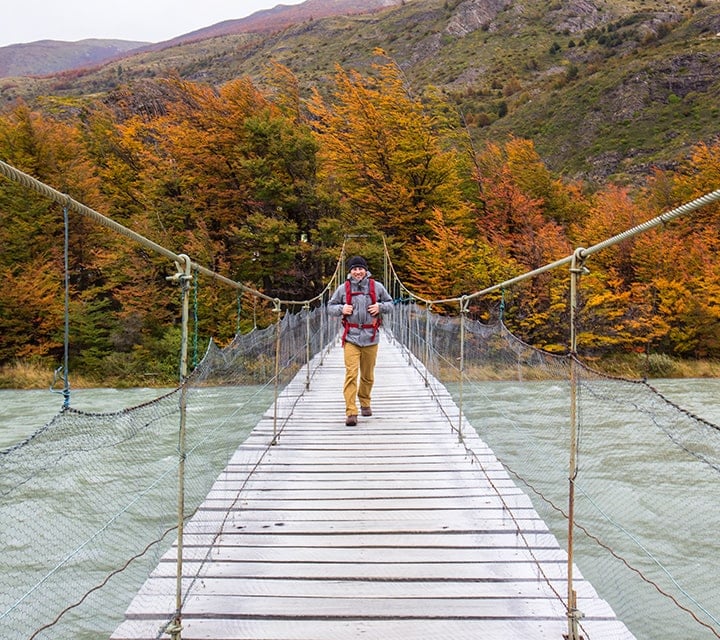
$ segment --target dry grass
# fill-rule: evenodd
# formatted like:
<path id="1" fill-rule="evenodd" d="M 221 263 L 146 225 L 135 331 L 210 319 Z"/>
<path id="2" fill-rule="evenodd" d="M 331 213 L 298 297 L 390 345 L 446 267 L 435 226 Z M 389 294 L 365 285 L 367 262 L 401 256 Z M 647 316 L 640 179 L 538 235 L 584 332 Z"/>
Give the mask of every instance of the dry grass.
<path id="1" fill-rule="evenodd" d="M 713 360 L 684 360 L 661 354 L 652 354 L 648 356 L 638 354 L 621 356 L 588 363 L 591 367 L 610 375 L 632 379 L 685 378 L 720 378 L 720 362 Z"/>
<path id="2" fill-rule="evenodd" d="M 610 375 L 632 379 L 653 378 L 720 378 L 720 362 L 712 360 L 682 360 L 658 354 L 647 358 L 643 356 L 628 356 L 587 363 L 590 367 Z M 54 371 L 42 362 L 26 360 L 17 360 L 0 367 L 0 389 L 48 389 L 53 382 Z M 521 379 L 531 381 L 557 379 L 558 372 L 537 367 L 487 367 L 468 366 L 465 370 L 465 377 L 475 380 L 497 381 Z M 70 383 L 73 388 L 88 388 L 99 387 L 130 386 L 126 377 L 118 377 L 118 381 L 110 379 L 99 381 L 71 373 Z M 435 371 L 434 375 L 444 382 L 452 383 L 459 380 L 459 371 L 449 367 L 442 367 L 440 371 Z M 60 390 L 64 384 L 61 377 L 56 381 L 54 388 Z M 148 386 L 147 378 L 137 382 L 137 386 Z"/>
<path id="3" fill-rule="evenodd" d="M 45 364 L 36 361 L 22 360 L 17 360 L 0 367 L 0 389 L 48 389 L 53 383 L 54 371 Z M 71 380 L 71 385 L 76 388 L 89 388 L 99 386 L 86 379 L 72 375 Z M 55 384 L 54 389 L 61 389 L 64 381 L 61 377 Z"/>

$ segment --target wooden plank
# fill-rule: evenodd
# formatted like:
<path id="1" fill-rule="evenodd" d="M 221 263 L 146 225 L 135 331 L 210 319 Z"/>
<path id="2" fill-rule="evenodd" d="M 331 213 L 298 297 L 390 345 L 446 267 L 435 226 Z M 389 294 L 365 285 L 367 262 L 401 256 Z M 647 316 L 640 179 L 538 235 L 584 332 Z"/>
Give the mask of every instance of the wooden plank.
<path id="1" fill-rule="evenodd" d="M 226 620 L 193 618 L 183 621 L 182 640 L 253 640 L 279 638 L 286 640 L 346 640 L 359 638 L 385 640 L 437 640 L 446 638 L 454 640 L 489 640 L 493 639 L 514 640 L 548 640 L 561 639 L 567 632 L 566 620 L 537 618 L 517 619 L 492 618 L 480 620 L 457 619 L 449 617 L 444 619 L 380 619 L 376 620 L 360 619 L 318 619 L 302 620 L 254 619 Z M 634 636 L 620 623 L 614 620 L 583 620 L 584 638 L 608 640 L 634 640 Z M 113 636 L 114 640 L 156 640 L 158 631 L 156 620 L 131 620 L 122 625 Z"/>
<path id="2" fill-rule="evenodd" d="M 211 552 L 212 562 L 251 562 L 347 564 L 352 563 L 385 564 L 383 565 L 424 563 L 428 564 L 508 562 L 563 562 L 567 559 L 563 551 L 556 547 L 550 547 L 529 549 L 523 546 L 496 548 L 498 547 L 481 547 L 469 549 L 426 547 L 400 548 L 401 547 L 369 548 L 363 546 L 331 547 L 293 547 L 241 546 L 224 544 L 214 546 Z M 186 548 L 184 557 L 188 562 L 204 560 L 208 551 L 204 546 Z M 171 550 L 162 558 L 162 562 L 174 562 L 176 554 Z M 398 550 L 403 551 L 399 559 Z"/>
<path id="3" fill-rule="evenodd" d="M 524 533 L 522 537 L 515 531 L 466 532 L 446 531 L 439 533 L 413 532 L 410 536 L 397 531 L 359 534 L 327 533 L 323 536 L 287 532 L 283 529 L 271 532 L 255 533 L 239 530 L 224 531 L 222 537 L 214 542 L 210 534 L 188 534 L 185 538 L 185 548 L 199 546 L 204 548 L 221 545 L 232 546 L 249 546 L 254 547 L 269 546 L 275 548 L 290 547 L 305 548 L 317 546 L 324 548 L 361 546 L 368 548 L 412 549 L 416 548 L 465 549 L 488 548 L 558 548 L 556 537 L 547 532 Z"/>
<path id="4" fill-rule="evenodd" d="M 190 560 L 183 563 L 184 575 L 191 576 L 199 575 L 203 578 L 228 577 L 244 578 L 257 577 L 293 580 L 297 579 L 374 580 L 379 582 L 387 580 L 422 580 L 430 582 L 447 579 L 472 581 L 505 580 L 528 581 L 540 580 L 544 575 L 549 580 L 561 580 L 566 574 L 565 562 L 505 562 L 501 561 L 476 563 L 450 562 L 439 564 L 405 562 L 377 563 L 323 563 L 301 562 L 284 563 L 258 562 L 216 562 L 211 554 L 205 564 Z M 159 564 L 152 575 L 156 577 L 167 577 L 175 575 L 175 563 L 168 561 Z"/>
<path id="5" fill-rule="evenodd" d="M 420 486 L 409 487 L 402 483 L 397 488 L 375 487 L 367 487 L 359 488 L 355 485 L 350 485 L 343 488 L 317 486 L 313 484 L 305 483 L 301 486 L 276 486 L 252 482 L 251 486 L 244 489 L 243 498 L 248 501 L 262 500 L 269 501 L 296 500 L 298 496 L 306 495 L 313 500 L 354 500 L 363 498 L 367 500 L 386 499 L 411 499 L 415 498 L 442 499 L 475 499 L 496 496 L 496 492 L 485 486 L 469 487 L 463 484 L 440 487 L 428 484 Z M 219 480 L 207 495 L 208 500 L 226 498 L 237 494 L 233 486 Z M 505 496 L 518 498 L 527 496 L 518 488 L 514 486 L 503 492 Z"/>
<path id="6" fill-rule="evenodd" d="M 439 599 L 488 598 L 508 598 L 521 592 L 525 598 L 548 598 L 547 585 L 537 580 L 528 581 L 516 580 L 472 581 L 453 580 L 427 581 L 384 581 L 379 584 L 375 581 L 327 579 L 323 580 L 305 579 L 291 580 L 256 577 L 251 579 L 218 577 L 203 579 L 203 592 L 239 595 L 277 597 L 291 597 L 299 595 L 316 598 L 348 597 L 426 598 L 430 592 Z M 176 584 L 174 576 L 147 581 L 138 597 L 151 596 L 174 596 Z M 598 598 L 591 584 L 583 579 L 577 581 L 577 593 L 580 600 Z M 550 581 L 549 585 L 553 591 L 561 592 L 565 585 L 565 581 Z M 185 578 L 183 582 L 186 590 L 193 586 L 194 578 Z"/>
<path id="7" fill-rule="evenodd" d="M 278 532 L 281 528 L 284 533 L 303 533 L 307 535 L 353 534 L 382 533 L 392 532 L 397 534 L 414 535 L 422 533 L 450 533 L 454 532 L 477 533 L 506 532 L 521 533 L 524 537 L 531 533 L 545 533 L 549 530 L 541 518 L 518 524 L 511 519 L 497 520 L 488 520 L 476 523 L 469 522 L 462 526 L 452 526 L 429 515 L 424 518 L 401 523 L 390 520 L 350 520 L 330 522 L 326 521 L 287 521 L 273 520 L 264 522 L 247 520 L 233 514 L 226 518 L 220 514 L 213 519 L 205 521 L 195 517 L 186 527 L 188 535 L 206 533 L 227 535 L 234 531 L 242 531 L 248 533 Z"/>
<path id="8" fill-rule="evenodd" d="M 567 633 L 566 598 L 567 556 L 520 488 L 515 484 L 484 442 L 466 423 L 462 442 L 455 431 L 458 412 L 448 393 L 433 382 L 442 406 L 432 397 L 419 374 L 389 342 L 383 341 L 377 370 L 373 417 L 361 418 L 357 427 L 345 427 L 341 386 L 344 373 L 341 350 L 331 350 L 313 376 L 310 390 L 305 390 L 303 371 L 278 399 L 279 429 L 275 432 L 270 409 L 233 457 L 185 529 L 183 564 L 183 640 L 352 640 L 370 638 L 413 640 L 480 638 L 487 640 L 560 638 Z M 175 610 L 176 550 L 174 546 L 161 560 L 128 608 L 125 621 L 116 631 L 112 640 L 154 639 Z M 632 640 L 631 634 L 575 567 L 575 582 L 586 638 Z"/>
<path id="9" fill-rule="evenodd" d="M 411 496 L 405 497 L 381 497 L 369 495 L 362 497 L 333 498 L 329 499 L 316 496 L 313 489 L 312 495 L 303 499 L 297 496 L 293 498 L 275 498 L 262 495 L 242 496 L 241 502 L 237 502 L 237 495 L 231 492 L 213 493 L 198 508 L 205 510 L 221 510 L 226 511 L 232 508 L 240 508 L 247 511 L 332 511 L 341 510 L 346 511 L 369 510 L 397 511 L 438 510 L 474 510 L 483 511 L 477 516 L 488 515 L 489 511 L 509 507 L 516 512 L 520 509 L 533 509 L 529 498 L 523 494 L 506 495 L 501 502 L 493 495 L 476 496 L 468 495 L 453 497 L 446 496 L 436 497 Z"/>
<path id="10" fill-rule="evenodd" d="M 432 619 L 444 618 L 485 619 L 497 617 L 497 611 L 511 611 L 505 618 L 526 619 L 530 618 L 557 619 L 564 615 L 564 607 L 559 600 L 545 597 L 519 598 L 514 593 L 504 597 L 495 595 L 476 598 L 462 597 L 439 598 L 433 593 L 430 597 L 396 598 L 382 597 L 368 598 L 355 595 L 312 598 L 298 595 L 286 597 L 253 596 L 200 593 L 208 587 L 202 584 L 186 601 L 183 608 L 184 619 L 196 618 L 249 619 L 263 618 L 284 619 L 322 618 L 379 619 L 399 618 Z M 614 615 L 610 607 L 600 599 L 595 598 L 583 602 L 586 618 L 612 620 Z M 133 614 L 134 619 L 151 618 L 159 606 L 167 606 L 167 596 L 145 597 Z"/>

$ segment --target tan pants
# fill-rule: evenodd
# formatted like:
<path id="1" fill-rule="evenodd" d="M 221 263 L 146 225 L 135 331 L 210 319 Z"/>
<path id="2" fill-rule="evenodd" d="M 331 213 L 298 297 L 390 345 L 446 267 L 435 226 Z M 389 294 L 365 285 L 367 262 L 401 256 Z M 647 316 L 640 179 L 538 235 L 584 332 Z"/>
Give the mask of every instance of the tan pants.
<path id="1" fill-rule="evenodd" d="M 346 407 L 346 415 L 358 415 L 356 397 L 360 400 L 360 407 L 371 407 L 371 393 L 374 382 L 374 370 L 377 358 L 378 344 L 362 347 L 346 342 L 344 346 L 344 360 L 346 372 L 343 390 Z"/>

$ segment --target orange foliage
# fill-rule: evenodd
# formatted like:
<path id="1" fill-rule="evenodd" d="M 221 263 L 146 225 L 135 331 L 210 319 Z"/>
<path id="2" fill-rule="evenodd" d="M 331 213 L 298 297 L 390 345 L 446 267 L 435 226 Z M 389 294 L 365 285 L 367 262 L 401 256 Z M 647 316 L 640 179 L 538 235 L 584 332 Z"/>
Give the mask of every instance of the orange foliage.
<path id="1" fill-rule="evenodd" d="M 427 222 L 436 208 L 442 210 L 446 219 L 456 221 L 466 215 L 468 207 L 461 194 L 458 158 L 456 152 L 443 150 L 434 128 L 434 118 L 425 111 L 421 102 L 410 95 L 403 81 L 401 71 L 392 63 L 374 66 L 375 75 L 364 77 L 356 72 L 347 72 L 339 68 L 334 76 L 335 90 L 329 103 L 316 90 L 308 104 L 323 160 L 322 173 L 348 207 L 350 221 L 357 216 L 368 216 L 379 231 L 402 242 L 415 243 L 417 238 L 430 232 Z"/>

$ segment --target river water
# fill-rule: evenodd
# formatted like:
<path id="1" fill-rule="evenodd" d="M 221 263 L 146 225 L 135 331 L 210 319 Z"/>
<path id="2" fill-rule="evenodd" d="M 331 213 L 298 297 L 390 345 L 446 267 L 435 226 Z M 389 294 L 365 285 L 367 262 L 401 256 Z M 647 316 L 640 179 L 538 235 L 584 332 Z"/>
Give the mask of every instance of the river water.
<path id="1" fill-rule="evenodd" d="M 720 591 L 717 584 L 720 565 L 720 431 L 720 379 L 652 380 L 651 385 L 678 410 L 641 384 L 601 379 L 583 384 L 580 390 L 575 515 L 611 552 L 575 530 L 575 564 L 639 640 L 702 640 L 720 637 Z M 466 417 L 522 487 L 563 547 L 567 541 L 567 520 L 549 505 L 568 511 L 569 423 L 569 385 L 551 381 L 537 382 L 478 382 L 466 385 L 463 406 Z M 714 629 L 703 627 L 683 607 L 687 607 Z M 631 571 L 613 553 L 631 563 Z"/>
<path id="2" fill-rule="evenodd" d="M 45 390 L 0 390 L 0 450 L 16 444 L 44 425 L 62 409 L 64 399 L 62 395 Z M 142 403 L 156 398 L 167 390 L 150 388 L 139 388 L 135 389 L 83 389 L 71 391 L 71 407 L 88 412 L 111 412 Z"/>
<path id="3" fill-rule="evenodd" d="M 0 450 L 10 447 L 22 441 L 55 416 L 62 407 L 63 396 L 45 391 L 0 390 Z M 716 425 L 720 425 L 720 380 L 654 380 L 652 384 L 674 403 Z M 504 407 L 516 417 L 527 416 L 527 423 L 536 417 L 539 398 L 546 394 L 542 383 L 537 383 L 536 400 L 528 400 L 526 408 L 518 405 L 517 383 L 492 383 L 478 396 L 468 392 L 465 402 L 468 416 L 475 425 L 474 414 L 487 416 L 487 402 L 491 401 L 498 416 L 504 411 Z M 71 403 L 74 409 L 90 412 L 110 412 L 149 401 L 161 395 L 163 391 L 155 389 L 85 389 L 72 392 Z M 639 640 L 653 640 L 657 638 L 696 640 L 715 637 L 712 633 L 687 621 L 685 614 L 681 614 L 683 621 L 677 629 L 659 633 L 657 629 L 673 624 L 672 618 L 645 626 L 642 618 L 626 620 L 622 606 L 618 613 Z M 717 591 L 717 561 L 710 567 L 698 567 L 689 572 L 687 589 L 701 595 L 709 590 Z M 624 592 L 635 587 L 614 575 L 586 575 L 602 595 Z M 493 447 L 500 451 L 505 447 L 512 449 L 517 444 L 511 431 L 496 430 L 491 437 L 479 427 L 482 419 L 478 418 L 477 431 Z M 687 559 L 688 565 L 692 567 L 698 541 L 688 539 L 686 549 L 681 546 L 673 552 Z M 720 525 L 720 510 L 717 502 L 707 505 L 708 519 Z M 608 473 L 608 485 L 618 492 L 617 481 L 626 469 L 620 468 Z M 684 469 L 667 468 L 668 477 L 682 476 Z M 630 526 L 643 527 L 644 513 L 637 512 L 638 521 Z M 668 532 L 657 532 L 668 536 L 679 523 L 667 522 Z M 620 490 L 633 492 L 632 482 Z M 643 602 L 630 605 L 630 609 L 642 608 Z M 507 442 L 501 442 L 503 433 L 507 433 Z M 647 605 L 651 615 L 656 605 Z M 688 487 L 687 495 L 692 496 L 692 489 Z M 560 539 L 563 535 L 555 531 Z"/>

